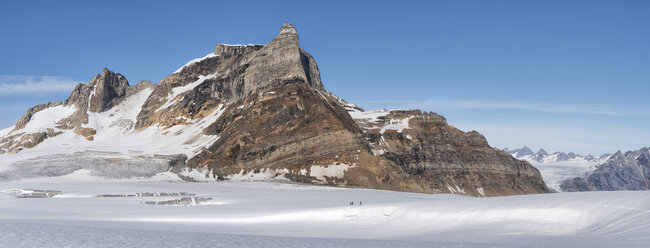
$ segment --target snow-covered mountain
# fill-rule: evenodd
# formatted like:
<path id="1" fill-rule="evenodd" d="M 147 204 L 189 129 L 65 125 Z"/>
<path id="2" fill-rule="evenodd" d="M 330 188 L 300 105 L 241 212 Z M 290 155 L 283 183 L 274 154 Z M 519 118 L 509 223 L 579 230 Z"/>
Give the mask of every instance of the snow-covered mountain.
<path id="1" fill-rule="evenodd" d="M 581 155 L 573 153 L 556 152 L 549 154 L 541 148 L 537 153 L 526 147 L 510 150 L 506 148 L 504 151 L 519 159 L 528 161 L 539 169 L 548 187 L 560 191 L 604 191 L 627 190 L 648 190 L 650 185 L 650 148 L 642 148 L 638 150 L 623 152 L 619 151 L 613 154 L 604 154 L 597 157 L 590 155 Z"/>
<path id="2" fill-rule="evenodd" d="M 516 149 L 511 150 L 507 148 L 504 149 L 504 151 L 519 159 L 523 159 L 529 161 L 535 161 L 541 163 L 559 162 L 576 160 L 589 162 L 594 161 L 599 161 L 605 159 L 612 154 L 604 154 L 596 157 L 590 154 L 586 155 L 582 155 L 571 152 L 566 153 L 564 152 L 555 152 L 550 154 L 543 149 L 539 149 L 537 152 L 532 151 L 531 149 L 526 146 L 522 148 Z"/>
<path id="3" fill-rule="evenodd" d="M 619 151 L 612 155 L 603 163 L 598 165 L 591 171 L 583 176 L 580 176 L 564 181 L 561 186 L 562 190 L 567 191 L 607 191 L 630 190 L 646 190 L 650 189 L 650 148 L 645 147 L 638 150 L 630 151 L 623 153 Z"/>
<path id="4" fill-rule="evenodd" d="M 562 191 L 561 185 L 565 180 L 572 179 L 576 177 L 583 177 L 595 170 L 597 166 L 608 160 L 611 154 L 605 154 L 598 156 L 576 154 L 572 152 L 555 152 L 550 154 L 543 149 L 539 149 L 536 153 L 526 146 L 522 148 L 511 150 L 505 147 L 504 151 L 510 154 L 515 158 L 525 160 L 529 162 L 539 170 L 548 187 L 558 191 Z"/>
<path id="5" fill-rule="evenodd" d="M 449 125 L 444 117 L 434 113 L 417 110 L 395 110 L 365 111 L 339 98 L 324 88 L 315 59 L 300 47 L 297 30 L 287 22 L 273 40 L 264 45 L 217 45 L 213 53 L 190 61 L 157 84 L 144 81 L 132 86 L 123 75 L 105 69 L 85 84 L 79 83 L 66 100 L 38 105 L 32 108 L 12 127 L 0 131 L 0 181 L 41 176 L 61 176 L 80 170 L 90 170 L 95 175 L 114 178 L 145 177 L 168 171 L 177 173 L 188 180 L 279 180 L 315 184 L 432 193 L 453 193 L 482 196 L 540 193 L 549 192 L 538 170 L 529 164 L 490 146 L 484 136 L 475 131 L 463 132 Z"/>

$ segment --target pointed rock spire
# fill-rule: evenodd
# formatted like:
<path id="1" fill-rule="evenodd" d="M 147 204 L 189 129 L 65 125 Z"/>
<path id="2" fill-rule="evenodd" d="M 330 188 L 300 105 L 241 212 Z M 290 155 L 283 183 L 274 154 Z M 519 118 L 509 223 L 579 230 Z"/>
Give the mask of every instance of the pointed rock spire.
<path id="1" fill-rule="evenodd" d="M 118 73 L 115 73 L 104 67 L 101 74 L 98 74 L 86 84 L 81 84 L 77 85 L 70 96 L 65 102 L 66 105 L 74 105 L 78 108 L 88 108 L 89 111 L 94 112 L 101 112 L 109 109 L 119 102 L 126 94 L 129 84 L 126 78 L 122 75 Z"/>
<path id="2" fill-rule="evenodd" d="M 280 35 L 285 34 L 295 34 L 297 37 L 297 31 L 293 25 L 287 22 L 286 21 L 282 27 L 281 27 L 280 31 Z"/>
<path id="3" fill-rule="evenodd" d="M 293 25 L 286 23 L 281 27 L 279 35 L 257 52 L 257 54 L 251 60 L 244 76 L 244 92 L 252 92 L 258 89 L 263 88 L 281 85 L 287 82 L 301 82 L 309 85 L 318 90 L 324 90 L 323 86 L 320 80 L 320 75 L 316 64 L 313 57 L 300 48 L 297 31 Z"/>

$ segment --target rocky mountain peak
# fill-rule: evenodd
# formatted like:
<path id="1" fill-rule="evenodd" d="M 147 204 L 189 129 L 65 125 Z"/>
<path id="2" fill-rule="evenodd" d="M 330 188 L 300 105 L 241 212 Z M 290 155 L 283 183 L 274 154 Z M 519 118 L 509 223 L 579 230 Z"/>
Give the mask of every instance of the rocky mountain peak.
<path id="1" fill-rule="evenodd" d="M 117 104 L 119 100 L 126 95 L 129 84 L 126 78 L 121 74 L 112 72 L 106 68 L 104 68 L 101 75 L 98 80 L 95 81 L 96 84 L 93 92 L 91 92 L 90 99 L 89 111 L 94 112 L 102 112 L 111 108 Z"/>
<path id="2" fill-rule="evenodd" d="M 293 25 L 287 22 L 285 22 L 283 26 L 282 26 L 280 30 L 280 34 L 293 34 L 297 35 L 297 31 Z"/>
<path id="3" fill-rule="evenodd" d="M 244 92 L 251 92 L 261 88 L 266 88 L 281 85 L 288 81 L 291 81 L 304 83 L 320 91 L 324 90 L 316 63 L 312 56 L 300 48 L 297 30 L 290 24 L 286 23 L 281 29 L 279 35 L 257 52 L 257 54 L 251 60 L 244 76 Z"/>
<path id="4" fill-rule="evenodd" d="M 615 160 L 620 160 L 624 158 L 624 155 L 623 154 L 620 150 L 618 151 L 612 155 L 610 159 Z"/>
<path id="5" fill-rule="evenodd" d="M 527 156 L 536 154 L 531 150 L 531 149 L 526 146 L 523 147 L 523 148 L 511 150 L 509 152 L 513 154 L 517 154 L 518 157 L 523 156 Z"/>
<path id="6" fill-rule="evenodd" d="M 78 84 L 65 102 L 65 105 L 73 105 L 80 109 L 87 109 L 92 112 L 102 112 L 109 109 L 114 106 L 126 95 L 129 84 L 126 78 L 122 75 L 114 72 L 104 67 L 101 74 L 98 74 L 86 84 Z"/>
<path id="7" fill-rule="evenodd" d="M 78 149 L 97 148 L 103 151 L 142 155 L 167 155 L 182 154 L 185 164 L 171 170 L 182 176 L 186 172 L 194 171 L 205 176 L 201 180 L 235 180 L 239 177 L 251 179 L 250 175 L 257 175 L 267 179 L 284 178 L 295 182 L 431 193 L 454 193 L 483 196 L 549 192 L 538 170 L 529 164 L 491 147 L 479 132 L 463 132 L 448 124 L 443 116 L 418 110 L 364 111 L 325 90 L 314 58 L 300 47 L 297 31 L 293 25 L 285 23 L 276 37 L 266 45 L 217 45 L 214 52 L 188 62 L 156 85 L 145 82 L 131 87 L 124 76 L 105 69 L 88 83 L 78 85 L 63 106 L 54 107 L 46 105 L 35 108 L 22 123 L 28 123 L 32 117 L 35 123 L 45 123 L 40 128 L 24 128 L 35 135 L 20 135 L 20 141 L 13 137 L 0 137 L 0 152 L 12 153 L 24 148 L 32 148 L 50 137 L 66 133 L 61 139 L 69 139 L 71 133 L 78 135 L 66 142 Z"/>

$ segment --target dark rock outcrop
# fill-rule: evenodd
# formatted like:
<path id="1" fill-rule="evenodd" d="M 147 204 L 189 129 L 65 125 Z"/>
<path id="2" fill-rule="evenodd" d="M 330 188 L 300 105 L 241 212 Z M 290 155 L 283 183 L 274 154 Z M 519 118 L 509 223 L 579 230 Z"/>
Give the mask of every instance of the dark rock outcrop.
<path id="1" fill-rule="evenodd" d="M 569 180 L 565 180 L 560 186 L 563 191 L 568 192 L 578 192 L 591 191 L 590 187 L 583 178 L 579 177 L 575 177 L 575 178 Z"/>
<path id="2" fill-rule="evenodd" d="M 92 112 L 102 112 L 111 108 L 121 101 L 126 95 L 129 84 L 126 78 L 121 74 L 112 72 L 106 68 L 104 68 L 101 74 L 98 74 L 86 84 L 78 84 L 69 97 L 64 103 L 68 106 L 73 105 L 79 109 L 86 109 Z"/>

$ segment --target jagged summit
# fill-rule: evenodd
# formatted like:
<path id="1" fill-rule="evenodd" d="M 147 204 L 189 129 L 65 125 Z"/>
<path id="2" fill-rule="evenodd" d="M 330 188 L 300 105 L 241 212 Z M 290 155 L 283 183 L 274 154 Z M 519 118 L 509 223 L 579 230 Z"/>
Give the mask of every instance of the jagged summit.
<path id="1" fill-rule="evenodd" d="M 73 91 L 67 100 L 65 100 L 65 105 L 73 105 L 78 108 L 88 108 L 89 111 L 94 112 L 102 112 L 114 106 L 127 94 L 127 90 L 130 86 L 128 80 L 122 75 L 109 70 L 108 68 L 104 68 L 101 74 L 98 74 L 86 84 L 78 84 Z"/>
<path id="2" fill-rule="evenodd" d="M 272 88 L 295 83 L 308 85 L 320 92 L 326 92 L 321 81 L 317 64 L 312 56 L 300 48 L 297 33 L 292 25 L 285 24 L 278 35 L 272 41 L 265 45 L 245 45 L 241 46 L 225 45 L 216 45 L 214 53 L 192 61 L 161 81 L 161 87 L 156 87 L 145 105 L 145 110 L 139 115 L 136 128 L 141 129 L 154 124 L 161 123 L 172 126 L 183 121 L 172 119 L 180 115 L 186 118 L 193 118 L 207 115 L 221 103 L 235 103 L 244 99 L 249 96 Z M 176 89 L 180 88 L 187 89 L 182 92 Z"/>
<path id="3" fill-rule="evenodd" d="M 297 31 L 295 27 L 291 24 L 287 22 L 285 22 L 283 26 L 282 26 L 280 30 L 280 34 L 296 34 L 297 36 Z"/>
<path id="4" fill-rule="evenodd" d="M 535 154 L 531 149 L 526 146 L 525 146 L 522 148 L 512 150 L 506 149 L 503 150 L 511 154 L 516 154 L 515 157 L 526 156 L 533 155 Z"/>
<path id="5" fill-rule="evenodd" d="M 543 149 L 539 149 L 537 153 L 538 156 L 545 156 L 549 154 Z"/>
<path id="6" fill-rule="evenodd" d="M 315 59 L 300 47 L 297 31 L 291 24 L 285 23 L 277 36 L 265 45 L 217 45 L 213 53 L 190 61 L 157 84 L 143 82 L 131 87 L 124 76 L 106 69 L 86 84 L 79 84 L 66 101 L 42 105 L 32 108 L 12 131 L 0 130 L 0 153 L 20 153 L 18 157 L 4 154 L 0 162 L 18 166 L 13 161 L 41 154 L 63 154 L 62 164 L 78 161 L 96 161 L 96 157 L 88 158 L 87 150 L 103 152 L 101 163 L 116 164 L 112 168 L 123 168 L 125 164 L 141 164 L 142 158 L 150 158 L 154 168 L 175 172 L 192 180 L 286 180 L 305 183 L 431 193 L 454 193 L 478 196 L 505 195 L 548 192 L 538 170 L 530 165 L 490 146 L 485 138 L 477 132 L 463 132 L 449 125 L 443 116 L 416 110 L 387 110 L 365 111 L 336 96 L 324 88 Z"/>

